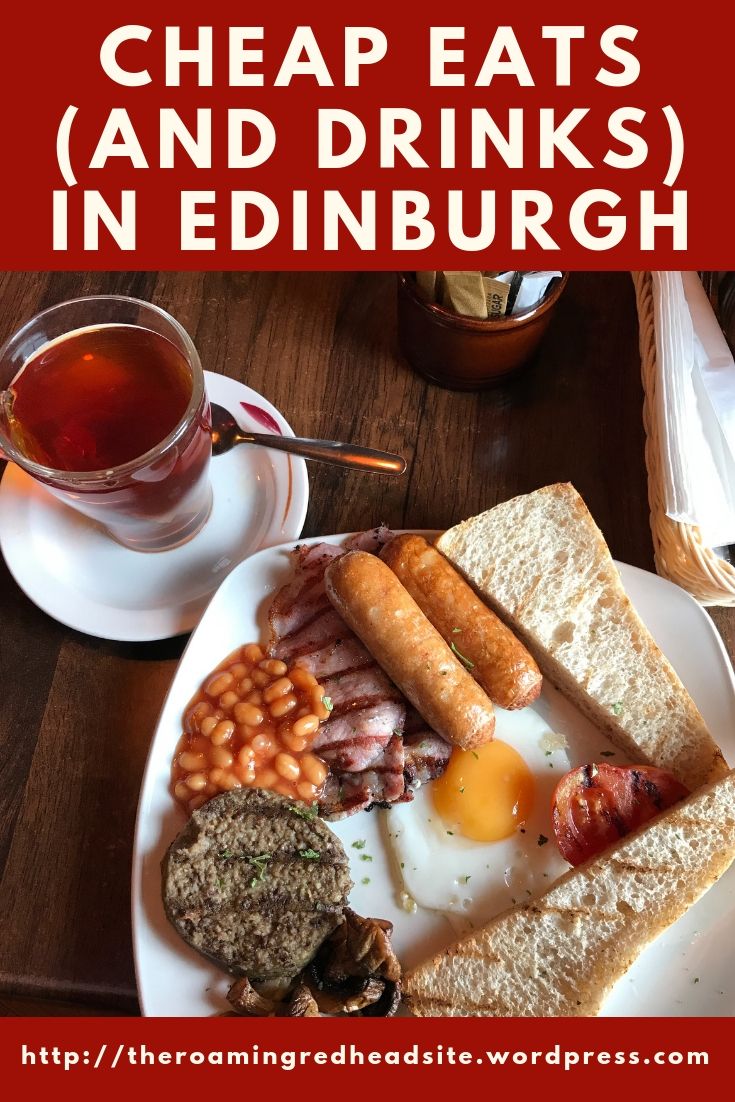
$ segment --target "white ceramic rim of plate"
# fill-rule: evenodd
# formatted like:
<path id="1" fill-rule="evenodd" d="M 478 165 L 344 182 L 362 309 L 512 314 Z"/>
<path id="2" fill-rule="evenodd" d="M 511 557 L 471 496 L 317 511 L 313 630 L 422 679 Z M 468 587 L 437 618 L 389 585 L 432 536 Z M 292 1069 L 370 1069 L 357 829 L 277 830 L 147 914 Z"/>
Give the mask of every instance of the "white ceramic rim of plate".
<path id="1" fill-rule="evenodd" d="M 140 843 L 144 824 L 149 825 L 146 818 L 150 813 L 150 804 L 155 798 L 155 789 L 160 780 L 149 774 L 150 764 L 157 750 L 156 743 L 179 670 L 186 656 L 186 649 L 173 676 L 159 716 L 143 776 L 136 820 L 132 867 L 131 902 L 133 941 L 136 978 L 142 1013 L 147 1015 L 146 998 L 147 984 L 141 982 L 143 946 L 142 940 L 150 931 L 150 920 L 146 912 L 143 878 L 145 854 Z M 712 642 L 720 659 L 720 671 L 729 685 L 732 698 L 730 706 L 735 713 L 735 674 L 719 633 L 703 608 L 681 588 L 653 573 L 631 565 L 615 562 L 622 575 L 625 588 L 635 590 L 637 582 L 688 604 Z M 299 542 L 311 544 L 323 541 L 343 544 L 353 532 L 307 538 Z M 222 582 L 223 587 L 234 580 L 233 575 L 239 570 L 247 568 L 254 556 L 266 553 L 265 549 L 249 556 Z M 267 549 L 268 554 L 288 553 L 293 547 L 294 541 L 287 541 L 283 544 Z M 407 529 L 430 538 L 437 534 L 435 530 Z M 186 967 L 186 954 L 182 951 L 181 967 Z M 182 941 L 182 950 L 186 949 Z"/>
<path id="2" fill-rule="evenodd" d="M 98 638 L 121 642 L 152 642 L 188 633 L 195 627 L 214 593 L 226 578 L 218 576 L 210 589 L 190 601 L 151 608 L 124 608 L 101 604 L 89 596 L 60 586 L 57 578 L 45 571 L 37 556 L 28 553 L 29 507 L 26 495 L 18 491 L 29 482 L 35 487 L 34 502 L 39 501 L 38 483 L 9 461 L 0 484 L 0 548 L 9 571 L 18 586 L 37 607 L 63 625 Z M 306 463 L 302 458 L 273 450 L 268 452 L 271 462 L 275 492 L 271 521 L 258 546 L 248 550 L 231 569 L 236 569 L 240 561 L 267 547 L 297 539 L 303 526 L 308 506 L 309 484 Z M 284 436 L 295 436 L 293 430 L 280 412 L 263 396 L 246 384 L 218 373 L 204 371 L 209 399 L 232 407 L 242 428 L 263 433 L 264 427 L 237 403 L 244 401 L 258 406 L 275 420 Z M 131 566 L 144 565 L 149 555 L 129 551 Z M 195 548 L 197 536 L 186 547 Z M 289 467 L 291 480 L 290 501 L 288 486 Z M 157 558 L 166 556 L 166 551 L 156 553 Z"/>

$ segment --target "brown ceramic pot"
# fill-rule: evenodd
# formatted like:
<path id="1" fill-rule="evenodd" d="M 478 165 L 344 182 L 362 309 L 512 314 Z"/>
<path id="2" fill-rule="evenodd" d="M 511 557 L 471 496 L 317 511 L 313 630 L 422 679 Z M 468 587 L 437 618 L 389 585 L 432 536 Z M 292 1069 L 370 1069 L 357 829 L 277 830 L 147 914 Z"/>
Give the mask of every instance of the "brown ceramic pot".
<path id="1" fill-rule="evenodd" d="M 431 381 L 447 388 L 461 390 L 479 390 L 504 382 L 520 369 L 535 351 L 547 328 L 558 300 L 568 280 L 568 273 L 564 273 L 544 300 L 534 308 L 514 316 L 495 320 L 484 320 L 456 314 L 440 306 L 426 301 L 417 289 L 413 273 L 398 273 L 398 335 L 401 351 L 414 369 Z"/>

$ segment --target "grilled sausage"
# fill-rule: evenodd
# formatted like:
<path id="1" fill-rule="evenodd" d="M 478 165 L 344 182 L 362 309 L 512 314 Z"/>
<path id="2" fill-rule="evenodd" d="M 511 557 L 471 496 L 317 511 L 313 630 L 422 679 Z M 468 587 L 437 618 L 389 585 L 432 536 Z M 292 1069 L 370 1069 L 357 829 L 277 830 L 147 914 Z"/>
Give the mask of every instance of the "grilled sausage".
<path id="1" fill-rule="evenodd" d="M 328 567 L 325 575 L 327 595 L 335 608 L 429 725 L 446 740 L 465 749 L 472 749 L 490 740 L 494 733 L 495 719 L 491 702 L 450 649 L 388 566 L 375 556 L 366 552 L 352 551 L 336 559 Z"/>
<path id="2" fill-rule="evenodd" d="M 537 664 L 523 645 L 496 615 L 484 604 L 450 563 L 421 536 L 402 535 L 394 538 L 383 550 L 381 556 L 408 591 L 426 616 L 454 651 L 466 659 L 465 663 L 494 704 L 505 709 L 520 709 L 533 702 L 541 693 L 542 677 Z"/>

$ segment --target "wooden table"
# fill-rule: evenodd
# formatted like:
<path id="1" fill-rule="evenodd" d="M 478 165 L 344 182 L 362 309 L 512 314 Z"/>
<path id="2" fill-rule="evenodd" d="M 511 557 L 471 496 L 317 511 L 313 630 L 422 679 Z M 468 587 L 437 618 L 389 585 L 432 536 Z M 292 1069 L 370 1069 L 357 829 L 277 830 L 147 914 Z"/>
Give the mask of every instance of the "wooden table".
<path id="1" fill-rule="evenodd" d="M 394 277 L 386 274 L 294 273 L 9 273 L 0 280 L 0 340 L 35 312 L 65 298 L 94 293 L 124 293 L 152 300 L 172 312 L 192 334 L 205 367 L 246 381 L 281 409 L 298 434 L 346 439 L 403 453 L 410 464 L 405 478 L 394 480 L 311 465 L 311 500 L 304 531 L 307 535 L 365 528 L 382 521 L 395 527 L 442 528 L 517 493 L 559 480 L 571 480 L 583 494 L 617 558 L 651 570 L 635 304 L 627 273 L 574 274 L 539 356 L 516 384 L 478 394 L 453 393 L 429 385 L 411 372 L 396 350 Z M 150 737 L 185 640 L 139 645 L 115 644 L 81 635 L 50 620 L 23 595 L 0 563 L 0 685 L 0 1014 L 137 1013 L 129 914 L 130 861 L 136 803 Z M 735 652 L 735 611 L 713 613 L 732 657 Z"/>

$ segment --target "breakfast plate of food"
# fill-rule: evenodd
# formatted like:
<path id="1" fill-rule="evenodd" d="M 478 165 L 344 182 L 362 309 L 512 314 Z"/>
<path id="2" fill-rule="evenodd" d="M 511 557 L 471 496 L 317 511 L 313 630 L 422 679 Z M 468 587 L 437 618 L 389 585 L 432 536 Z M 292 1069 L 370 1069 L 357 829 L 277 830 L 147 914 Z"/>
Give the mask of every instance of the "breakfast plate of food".
<path id="1" fill-rule="evenodd" d="M 133 864 L 133 924 L 137 976 L 142 1012 L 151 1015 L 482 1015 L 486 1016 L 721 1015 L 735 1011 L 735 964 L 730 963 L 728 932 L 735 910 L 735 785 L 735 693 L 729 660 L 706 613 L 679 588 L 638 568 L 616 563 L 581 498 L 569 485 L 555 485 L 508 501 L 443 533 L 370 529 L 261 550 L 232 570 L 213 598 L 181 659 L 153 739 L 140 798 Z"/>

